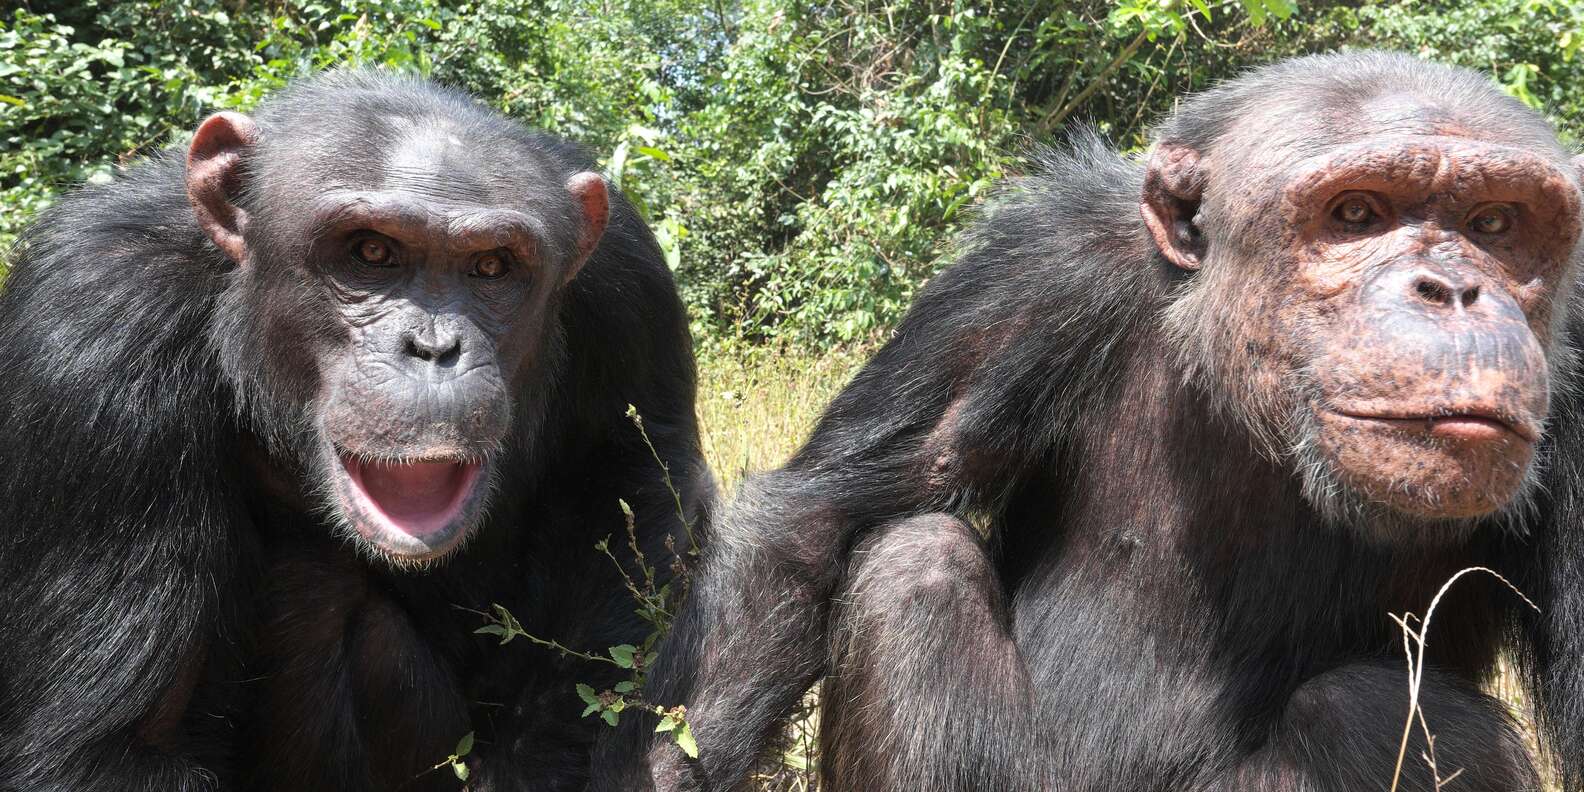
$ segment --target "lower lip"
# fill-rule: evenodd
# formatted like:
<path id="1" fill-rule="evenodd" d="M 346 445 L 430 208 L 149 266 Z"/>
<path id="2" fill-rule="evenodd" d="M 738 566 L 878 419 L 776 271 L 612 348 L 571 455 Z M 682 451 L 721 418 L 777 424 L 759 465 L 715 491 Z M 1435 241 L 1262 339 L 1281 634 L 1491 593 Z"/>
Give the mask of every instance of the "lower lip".
<path id="1" fill-rule="evenodd" d="M 1392 418 L 1369 416 L 1345 415 L 1349 419 L 1374 423 L 1390 427 L 1399 431 L 1426 435 L 1461 442 L 1493 442 L 1498 440 L 1516 438 L 1528 441 L 1508 425 L 1495 419 L 1471 415 L 1457 415 L 1429 417 Z"/>

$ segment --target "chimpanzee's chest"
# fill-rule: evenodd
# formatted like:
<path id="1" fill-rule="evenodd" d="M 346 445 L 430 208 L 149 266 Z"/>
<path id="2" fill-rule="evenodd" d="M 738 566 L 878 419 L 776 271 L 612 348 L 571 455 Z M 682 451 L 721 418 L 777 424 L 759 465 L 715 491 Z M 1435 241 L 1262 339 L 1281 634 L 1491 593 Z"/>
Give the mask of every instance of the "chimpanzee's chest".
<path id="1" fill-rule="evenodd" d="M 431 608 L 416 613 L 359 559 L 331 543 L 301 542 L 268 550 L 258 595 L 249 655 L 245 663 L 246 711 L 241 715 L 246 737 L 239 745 L 239 764 L 260 789 L 313 788 L 420 788 L 455 789 L 456 783 L 425 771 L 444 759 L 473 727 L 467 679 L 477 675 L 477 659 L 467 654 L 471 624 L 460 610 L 449 629 L 437 630 L 423 619 Z"/>

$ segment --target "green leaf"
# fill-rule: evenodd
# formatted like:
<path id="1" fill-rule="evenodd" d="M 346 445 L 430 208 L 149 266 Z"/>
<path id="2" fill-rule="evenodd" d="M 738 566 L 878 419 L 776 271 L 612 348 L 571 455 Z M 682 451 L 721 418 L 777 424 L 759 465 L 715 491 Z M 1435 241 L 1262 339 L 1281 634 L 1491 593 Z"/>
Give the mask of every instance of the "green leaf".
<path id="1" fill-rule="evenodd" d="M 613 727 L 617 726 L 619 719 L 618 712 L 608 709 L 601 712 L 601 718 L 609 725 Z"/>
<path id="2" fill-rule="evenodd" d="M 622 188 L 625 166 L 628 155 L 629 147 L 628 143 L 624 141 L 617 146 L 613 152 L 606 170 L 608 178 L 618 189 Z"/>
<path id="3" fill-rule="evenodd" d="M 662 133 L 658 130 L 637 124 L 631 124 L 627 130 L 628 134 L 632 136 L 651 143 L 661 137 Z"/>
<path id="4" fill-rule="evenodd" d="M 14 96 L 4 94 L 0 94 L 0 102 L 20 107 L 24 106 L 28 103 L 22 99 Z"/>
<path id="5" fill-rule="evenodd" d="M 468 780 L 470 773 L 468 766 L 464 763 L 460 762 L 453 762 L 451 765 L 454 773 L 458 779 L 464 782 Z"/>
<path id="6" fill-rule="evenodd" d="M 633 692 L 636 688 L 636 684 L 629 680 L 627 681 L 618 682 L 613 688 L 616 693 L 623 694 L 627 694 Z"/>
<path id="7" fill-rule="evenodd" d="M 456 757 L 464 757 L 470 754 L 473 747 L 475 738 L 474 732 L 470 731 L 461 738 L 456 746 L 455 753 Z"/>
<path id="8" fill-rule="evenodd" d="M 624 644 L 608 648 L 608 652 L 610 656 L 616 663 L 619 667 L 630 669 L 634 668 L 634 656 L 637 651 L 635 646 Z"/>
<path id="9" fill-rule="evenodd" d="M 1297 11 L 1297 4 L 1292 0 L 1265 0 L 1265 4 L 1272 14 L 1281 19 L 1287 19 Z"/>
<path id="10" fill-rule="evenodd" d="M 665 162 L 670 162 L 671 158 L 669 154 L 659 149 L 648 146 L 638 146 L 634 150 L 653 159 Z"/>
<path id="11" fill-rule="evenodd" d="M 699 750 L 695 739 L 691 732 L 690 727 L 684 721 L 679 728 L 673 732 L 673 738 L 680 749 L 690 758 L 697 759 L 699 755 Z"/>
<path id="12" fill-rule="evenodd" d="M 1257 27 L 1263 25 L 1266 17 L 1266 11 L 1264 0 L 1240 0 L 1240 3 L 1249 15 L 1251 24 Z"/>
<path id="13" fill-rule="evenodd" d="M 579 697 L 586 703 L 597 707 L 599 704 L 598 696 L 592 687 L 586 684 L 578 683 L 576 686 L 576 691 Z"/>

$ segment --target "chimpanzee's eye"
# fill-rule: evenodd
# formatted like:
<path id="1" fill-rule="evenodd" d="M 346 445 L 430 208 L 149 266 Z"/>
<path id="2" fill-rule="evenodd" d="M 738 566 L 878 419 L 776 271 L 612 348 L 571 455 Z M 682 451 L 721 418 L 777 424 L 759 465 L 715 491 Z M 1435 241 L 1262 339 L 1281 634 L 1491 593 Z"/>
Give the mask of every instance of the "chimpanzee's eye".
<path id="1" fill-rule="evenodd" d="M 491 279 L 502 277 L 509 271 L 510 267 L 506 256 L 499 252 L 490 252 L 479 257 L 475 262 L 472 274 L 477 277 Z"/>
<path id="2" fill-rule="evenodd" d="M 382 267 L 392 266 L 392 257 L 390 245 L 385 241 L 376 237 L 364 237 L 354 242 L 351 253 L 355 258 L 367 266 Z"/>
<path id="3" fill-rule="evenodd" d="M 1361 226 L 1366 225 L 1377 218 L 1377 214 L 1368 199 L 1358 194 L 1346 197 L 1337 203 L 1331 214 L 1336 220 L 1350 226 Z"/>
<path id="4" fill-rule="evenodd" d="M 1511 207 L 1506 204 L 1492 204 L 1479 209 L 1470 217 L 1468 224 L 1471 229 L 1482 234 L 1499 234 L 1508 230 L 1512 222 Z"/>

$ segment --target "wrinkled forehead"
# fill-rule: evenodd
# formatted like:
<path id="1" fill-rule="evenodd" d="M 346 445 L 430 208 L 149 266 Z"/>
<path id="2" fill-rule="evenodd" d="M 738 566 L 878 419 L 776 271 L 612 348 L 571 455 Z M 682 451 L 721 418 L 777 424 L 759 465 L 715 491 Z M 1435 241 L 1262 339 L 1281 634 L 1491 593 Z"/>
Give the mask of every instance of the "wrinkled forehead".
<path id="1" fill-rule="evenodd" d="M 1357 134 L 1392 136 L 1445 137 L 1507 144 L 1518 130 L 1506 124 L 1492 123 L 1494 119 L 1481 119 L 1469 110 L 1450 106 L 1443 102 L 1430 101 L 1416 94 L 1407 92 L 1390 92 L 1371 97 L 1361 102 L 1356 112 L 1345 118 L 1346 126 Z"/>
<path id="2" fill-rule="evenodd" d="M 492 191 L 485 163 L 481 161 L 480 152 L 464 143 L 462 130 L 453 123 L 441 120 L 421 124 L 402 117 L 390 117 L 385 152 L 378 165 L 374 188 L 389 192 L 409 192 L 417 196 L 430 195 L 443 202 L 462 203 L 472 201 L 488 204 Z"/>
<path id="3" fill-rule="evenodd" d="M 1334 149 L 1299 162 L 1288 179 L 1291 188 L 1324 192 L 1323 185 L 1335 182 L 1342 188 L 1353 182 L 1384 191 L 1418 193 L 1455 199 L 1486 194 L 1501 194 L 1513 199 L 1533 193 L 1544 194 L 1557 193 L 1550 198 L 1559 201 L 1565 193 L 1576 192 L 1576 177 L 1566 161 L 1559 163 L 1530 149 L 1454 136 L 1412 134 L 1408 135 L 1380 135 Z"/>
<path id="4" fill-rule="evenodd" d="M 1294 224 L 1315 216 L 1315 209 L 1343 193 L 1358 190 L 1388 195 L 1407 204 L 1465 212 L 1487 201 L 1518 204 L 1559 237 L 1573 238 L 1578 233 L 1580 193 L 1572 168 L 1525 148 L 1521 148 L 1450 135 L 1379 135 L 1300 162 L 1283 187 L 1282 203 L 1287 222 Z"/>

